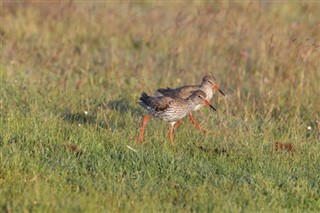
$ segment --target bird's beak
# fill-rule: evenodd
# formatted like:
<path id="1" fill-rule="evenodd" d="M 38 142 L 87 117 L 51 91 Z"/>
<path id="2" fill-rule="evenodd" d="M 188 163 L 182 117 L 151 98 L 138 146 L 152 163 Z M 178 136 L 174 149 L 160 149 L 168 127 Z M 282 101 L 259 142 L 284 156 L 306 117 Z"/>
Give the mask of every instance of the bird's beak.
<path id="1" fill-rule="evenodd" d="M 219 89 L 217 85 L 213 84 L 212 88 L 213 86 L 213 90 L 214 88 L 217 92 L 218 91 L 224 96 L 226 95 L 222 92 L 223 91 Z"/>
<path id="2" fill-rule="evenodd" d="M 204 100 L 205 105 L 209 106 L 209 107 L 215 111 L 216 111 L 216 108 L 211 105 L 210 102 L 209 102 L 206 100 Z"/>

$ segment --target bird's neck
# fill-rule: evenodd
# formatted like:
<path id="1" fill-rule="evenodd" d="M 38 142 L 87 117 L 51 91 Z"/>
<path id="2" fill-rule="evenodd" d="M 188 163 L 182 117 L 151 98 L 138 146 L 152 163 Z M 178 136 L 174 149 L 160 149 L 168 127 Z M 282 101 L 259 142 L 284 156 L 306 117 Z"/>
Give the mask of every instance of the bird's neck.
<path id="1" fill-rule="evenodd" d="M 211 89 L 211 84 L 207 82 L 203 82 L 200 86 L 200 89 L 204 90 Z"/>
<path id="2" fill-rule="evenodd" d="M 208 100 L 210 100 L 211 99 L 213 95 L 212 86 L 211 84 L 203 84 L 205 85 L 201 85 L 200 89 L 205 92 L 207 97 L 205 98 Z"/>

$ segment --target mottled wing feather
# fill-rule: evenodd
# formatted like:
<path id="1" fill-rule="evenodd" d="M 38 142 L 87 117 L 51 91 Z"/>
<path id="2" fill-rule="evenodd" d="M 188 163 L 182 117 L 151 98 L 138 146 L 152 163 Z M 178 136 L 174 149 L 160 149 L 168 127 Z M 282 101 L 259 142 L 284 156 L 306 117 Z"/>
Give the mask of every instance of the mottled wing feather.
<path id="1" fill-rule="evenodd" d="M 156 90 L 163 95 L 165 96 L 169 96 L 174 98 L 179 97 L 184 99 L 190 96 L 192 92 L 200 88 L 196 85 L 192 85 L 190 86 L 185 86 L 174 89 L 171 88 L 161 89 Z"/>
<path id="2" fill-rule="evenodd" d="M 163 95 L 167 95 L 166 96 L 174 91 L 174 89 L 168 87 L 166 88 L 161 88 L 156 91 L 160 93 Z"/>
<path id="3" fill-rule="evenodd" d="M 169 106 L 171 102 L 173 99 L 169 97 L 165 96 L 161 96 L 163 97 L 153 98 L 150 100 L 150 106 L 156 110 L 154 111 L 162 111 L 166 110 Z"/>
<path id="4" fill-rule="evenodd" d="M 175 99 L 174 98 L 174 102 L 172 99 L 169 103 L 169 105 L 167 109 L 175 109 L 174 111 L 177 109 L 182 109 L 185 104 L 184 100 L 179 98 Z"/>

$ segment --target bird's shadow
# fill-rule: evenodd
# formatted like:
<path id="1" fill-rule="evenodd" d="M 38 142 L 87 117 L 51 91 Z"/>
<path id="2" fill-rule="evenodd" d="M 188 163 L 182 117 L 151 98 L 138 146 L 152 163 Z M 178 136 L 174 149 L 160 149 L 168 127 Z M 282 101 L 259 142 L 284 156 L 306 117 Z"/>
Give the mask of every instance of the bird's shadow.
<path id="1" fill-rule="evenodd" d="M 105 106 L 109 109 L 120 113 L 134 112 L 135 110 L 135 108 L 130 105 L 129 102 L 124 99 L 120 99 L 116 100 L 113 100 L 106 102 Z"/>
<path id="2" fill-rule="evenodd" d="M 106 107 L 105 108 L 116 112 L 120 114 L 124 114 L 129 113 L 133 116 L 139 116 L 143 114 L 143 110 L 139 105 L 138 103 L 134 105 L 130 104 L 130 101 L 122 98 L 121 99 L 113 100 L 108 101 L 104 103 L 100 106 Z"/>
<path id="3" fill-rule="evenodd" d="M 119 100 L 114 100 L 103 102 L 98 103 L 93 106 L 91 111 L 86 114 L 87 113 L 81 112 L 73 112 L 69 109 L 64 109 L 60 116 L 61 119 L 70 123 L 93 125 L 97 125 L 102 128 L 105 128 L 110 127 L 110 123 L 114 123 L 108 119 L 108 110 L 114 111 L 118 113 L 120 117 L 122 114 L 129 113 L 133 116 L 141 115 L 143 113 L 141 109 L 137 107 L 130 105 L 128 100 L 123 99 L 117 99 Z M 103 113 L 107 116 L 103 119 L 98 117 L 98 111 L 100 110 L 104 111 Z M 120 126 L 114 128 L 121 128 L 122 126 L 122 122 L 117 122 Z"/>
<path id="4" fill-rule="evenodd" d="M 86 115 L 85 113 L 73 112 L 71 110 L 67 109 L 62 112 L 60 117 L 63 118 L 61 119 L 70 123 L 85 124 L 93 125 L 97 124 L 97 118 L 95 114 L 91 115 Z"/>

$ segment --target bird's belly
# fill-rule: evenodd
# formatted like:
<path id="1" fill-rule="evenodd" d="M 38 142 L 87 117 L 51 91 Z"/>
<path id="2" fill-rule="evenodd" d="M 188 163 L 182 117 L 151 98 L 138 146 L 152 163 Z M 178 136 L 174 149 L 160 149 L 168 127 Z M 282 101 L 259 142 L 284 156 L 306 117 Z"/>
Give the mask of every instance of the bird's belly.
<path id="1" fill-rule="evenodd" d="M 186 116 L 189 112 L 189 111 L 180 111 L 176 112 L 168 113 L 163 112 L 159 113 L 161 112 L 156 113 L 155 116 L 162 120 L 169 122 L 175 122 L 181 119 Z"/>

